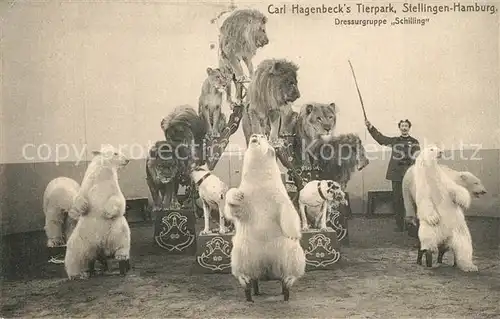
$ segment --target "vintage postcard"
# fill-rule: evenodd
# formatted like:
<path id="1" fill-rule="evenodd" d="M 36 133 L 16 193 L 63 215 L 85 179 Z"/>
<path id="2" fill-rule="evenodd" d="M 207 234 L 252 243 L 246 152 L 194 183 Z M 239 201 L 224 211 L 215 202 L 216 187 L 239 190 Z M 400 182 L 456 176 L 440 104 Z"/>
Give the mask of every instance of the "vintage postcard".
<path id="1" fill-rule="evenodd" d="M 0 2 L 1 88 L 0 135 L 1 297 L 0 318 L 81 318 L 500 318 L 500 1 L 471 1 L 202 0 L 7 0 Z"/>

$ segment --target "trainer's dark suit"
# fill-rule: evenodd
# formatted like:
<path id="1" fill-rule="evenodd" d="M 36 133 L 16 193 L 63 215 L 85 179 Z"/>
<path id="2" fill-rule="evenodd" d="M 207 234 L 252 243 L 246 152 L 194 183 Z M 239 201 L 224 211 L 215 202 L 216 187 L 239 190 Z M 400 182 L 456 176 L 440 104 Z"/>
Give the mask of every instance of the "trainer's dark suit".
<path id="1" fill-rule="evenodd" d="M 402 181 L 405 173 L 410 166 L 414 164 L 415 160 L 414 153 L 420 150 L 419 141 L 411 136 L 388 137 L 381 134 L 373 125 L 368 131 L 377 143 L 381 145 L 388 146 L 392 148 L 391 158 L 388 167 L 386 175 L 386 179 L 392 181 L 393 201 L 393 205 L 396 219 L 396 223 L 399 229 L 404 230 L 404 221 L 405 211 L 402 193 Z"/>

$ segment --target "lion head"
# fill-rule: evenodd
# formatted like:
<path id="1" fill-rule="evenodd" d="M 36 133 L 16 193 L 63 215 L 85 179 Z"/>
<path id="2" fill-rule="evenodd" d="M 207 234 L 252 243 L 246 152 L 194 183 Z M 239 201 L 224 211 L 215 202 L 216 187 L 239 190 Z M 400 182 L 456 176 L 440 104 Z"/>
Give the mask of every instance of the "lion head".
<path id="1" fill-rule="evenodd" d="M 206 71 L 208 76 L 208 80 L 211 86 L 215 87 L 219 92 L 223 92 L 226 90 L 227 86 L 231 85 L 232 77 L 232 72 L 227 72 L 227 70 L 223 70 L 220 68 L 212 68 L 208 67 Z"/>
<path id="2" fill-rule="evenodd" d="M 179 170 L 179 163 L 175 160 L 174 155 L 174 151 L 171 144 L 166 141 L 157 141 L 150 149 L 146 162 L 147 176 L 149 175 L 152 179 L 155 184 L 166 184 L 172 181 L 172 180 L 177 174 Z"/>
<path id="3" fill-rule="evenodd" d="M 267 19 L 259 10 L 245 9 L 235 11 L 225 19 L 220 29 L 220 43 L 222 51 L 228 55 L 235 54 L 241 56 L 254 56 L 257 49 L 263 47 L 269 43 L 269 40 L 266 33 L 266 27 Z"/>
<path id="4" fill-rule="evenodd" d="M 303 106 L 300 111 L 298 118 L 298 133 L 302 139 L 316 140 L 320 140 L 326 143 L 331 141 L 333 138 L 333 134 L 336 124 L 336 107 L 335 103 L 326 104 L 318 103 L 310 103 Z"/>
<path id="5" fill-rule="evenodd" d="M 258 65 L 251 83 L 250 83 L 247 96 L 251 107 L 256 109 L 264 113 L 270 109 L 277 109 L 300 98 L 300 92 L 298 88 L 297 74 L 298 66 L 291 62 L 283 59 L 268 59 L 263 61 Z"/>

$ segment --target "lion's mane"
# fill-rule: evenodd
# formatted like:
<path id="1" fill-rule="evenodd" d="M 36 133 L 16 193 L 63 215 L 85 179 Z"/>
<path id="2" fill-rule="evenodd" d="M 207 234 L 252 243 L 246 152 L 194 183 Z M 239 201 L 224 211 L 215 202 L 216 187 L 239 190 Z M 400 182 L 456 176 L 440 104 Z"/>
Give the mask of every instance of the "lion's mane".
<path id="1" fill-rule="evenodd" d="M 165 141 L 170 145 L 173 155 L 179 154 L 185 161 L 185 166 L 188 167 L 193 161 L 202 164 L 204 159 L 202 158 L 203 152 L 203 140 L 207 132 L 207 128 L 204 121 L 198 114 L 194 108 L 188 105 L 182 105 L 176 107 L 169 115 L 162 119 L 161 126 L 165 136 Z"/>
<path id="2" fill-rule="evenodd" d="M 361 140 L 358 135 L 350 133 L 333 136 L 331 140 L 327 142 L 321 140 L 318 135 L 326 133 L 325 124 L 329 126 L 332 136 L 335 129 L 337 120 L 336 113 L 336 108 L 334 103 L 327 104 L 321 103 L 309 103 L 302 106 L 297 119 L 296 130 L 296 136 L 294 144 L 294 151 L 297 164 L 301 163 L 304 157 L 309 154 L 304 153 L 310 143 L 316 142 L 315 146 L 309 149 L 312 154 L 318 159 L 318 164 L 321 171 L 321 179 L 329 179 L 339 182 L 344 189 L 356 168 L 361 169 L 369 163 L 365 156 L 365 152 Z"/>
<path id="3" fill-rule="evenodd" d="M 361 141 L 358 135 L 350 133 L 352 134 L 342 134 L 337 136 L 329 143 L 332 147 L 325 148 L 324 152 L 325 156 L 323 160 L 320 160 L 320 166 L 324 175 L 324 179 L 330 179 L 338 182 L 345 187 L 351 178 L 352 174 L 356 169 L 356 167 L 361 168 L 360 161 L 368 161 L 365 157 L 365 152 Z M 328 152 L 334 152 L 332 154 Z"/>
<path id="4" fill-rule="evenodd" d="M 283 116 L 281 128 L 285 128 L 286 133 L 291 133 L 296 122 L 296 114 L 288 103 L 287 98 L 287 90 L 290 90 L 290 83 L 296 83 L 298 66 L 292 62 L 282 59 L 268 59 L 261 62 L 258 66 L 248 89 L 247 98 L 247 102 L 248 106 L 245 112 L 243 112 L 242 123 L 244 135 L 248 145 L 248 140 L 251 133 L 251 126 L 249 113 L 250 109 L 256 110 L 260 114 L 267 115 L 269 110 L 276 109 L 280 110 L 280 114 Z M 269 122 L 264 122 L 266 134 L 270 132 L 270 127 Z"/>
<path id="5" fill-rule="evenodd" d="M 240 56 L 247 56 L 251 57 L 255 55 L 258 48 L 256 44 L 255 37 L 256 32 L 262 25 L 267 23 L 267 19 L 260 11 L 251 9 L 243 9 L 235 11 L 225 19 L 220 29 L 220 36 L 219 40 L 221 53 L 228 56 L 234 54 Z"/>
<path id="6" fill-rule="evenodd" d="M 282 59 L 268 59 L 261 62 L 258 66 L 255 72 L 254 77 L 249 85 L 247 98 L 251 108 L 263 111 L 270 109 L 278 109 L 282 106 L 288 103 L 285 92 L 283 91 L 284 83 L 289 80 L 296 80 L 297 76 L 298 66 L 292 62 Z"/>

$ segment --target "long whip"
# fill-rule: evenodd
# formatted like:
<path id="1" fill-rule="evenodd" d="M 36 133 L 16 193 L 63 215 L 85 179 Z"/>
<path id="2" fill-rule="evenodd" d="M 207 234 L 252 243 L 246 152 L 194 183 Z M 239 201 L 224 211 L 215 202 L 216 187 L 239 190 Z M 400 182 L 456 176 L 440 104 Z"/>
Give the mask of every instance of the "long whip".
<path id="1" fill-rule="evenodd" d="M 351 64 L 350 60 L 348 60 L 352 73 L 355 83 L 358 94 L 360 101 L 364 117 L 364 118 L 366 122 L 367 118 L 365 110 L 363 101 L 359 88 L 357 81 L 352 64 Z"/>

